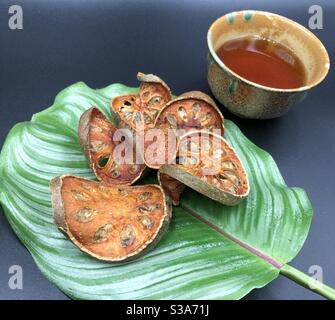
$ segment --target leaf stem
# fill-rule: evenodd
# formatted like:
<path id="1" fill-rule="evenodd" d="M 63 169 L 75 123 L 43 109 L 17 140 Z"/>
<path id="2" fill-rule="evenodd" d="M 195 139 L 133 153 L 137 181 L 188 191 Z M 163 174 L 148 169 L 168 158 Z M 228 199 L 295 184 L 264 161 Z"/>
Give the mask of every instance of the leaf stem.
<path id="1" fill-rule="evenodd" d="M 280 273 L 290 279 L 310 290 L 321 295 L 326 298 L 331 300 L 335 300 L 335 289 L 332 288 L 315 279 L 296 269 L 286 264 L 285 266 L 284 264 L 280 270 Z"/>

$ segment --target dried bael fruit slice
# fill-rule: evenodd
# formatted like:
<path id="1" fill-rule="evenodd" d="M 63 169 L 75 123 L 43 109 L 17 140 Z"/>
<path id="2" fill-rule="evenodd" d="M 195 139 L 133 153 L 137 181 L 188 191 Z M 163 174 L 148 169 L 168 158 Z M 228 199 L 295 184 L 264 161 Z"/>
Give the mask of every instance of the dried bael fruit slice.
<path id="1" fill-rule="evenodd" d="M 218 135 L 203 131 L 189 133 L 180 138 L 179 151 L 177 160 L 177 164 L 165 165 L 160 168 L 160 173 L 165 174 L 175 179 L 214 200 L 227 205 L 236 205 L 249 194 L 249 184 L 246 172 L 238 156 L 234 150 L 225 139 Z"/>
<path id="2" fill-rule="evenodd" d="M 215 133 L 223 135 L 224 131 L 223 123 L 224 119 L 221 112 L 213 100 L 207 95 L 199 91 L 191 91 L 183 94 L 166 104 L 165 108 L 161 111 L 156 120 L 155 124 L 155 128 L 168 129 L 183 129 L 185 133 L 191 130 L 207 130 L 211 131 L 216 130 Z"/>
<path id="3" fill-rule="evenodd" d="M 153 127 L 156 117 L 168 101 L 172 98 L 170 89 L 162 79 L 152 74 L 144 74 L 139 72 L 137 75 L 138 80 L 141 82 L 139 94 L 134 94 L 116 97 L 111 102 L 111 112 L 119 122 L 121 126 L 125 125 L 137 131 L 141 131 Z"/>
<path id="4" fill-rule="evenodd" d="M 55 223 L 81 250 L 98 259 L 106 261 L 124 261 L 136 258 L 148 251 L 158 242 L 168 227 L 171 214 L 171 207 L 161 188 L 157 185 L 130 186 L 114 187 L 103 182 L 97 182 L 73 176 L 63 175 L 52 180 L 50 184 Z"/>
<path id="5" fill-rule="evenodd" d="M 90 163 L 92 169 L 98 179 L 108 183 L 122 185 L 130 185 L 140 178 L 145 168 L 145 164 L 138 164 L 134 163 L 136 158 L 130 131 L 128 136 L 124 135 L 124 141 L 113 141 L 113 135 L 117 129 L 98 108 L 92 107 L 81 116 L 79 126 L 79 141 Z M 124 157 L 123 162 L 114 156 L 114 151 L 117 145 L 122 142 L 125 150 L 129 149 L 133 150 L 130 154 L 131 159 Z M 123 134 L 127 134 L 127 130 L 123 130 Z"/>
<path id="6" fill-rule="evenodd" d="M 167 164 L 171 163 L 171 159 L 174 160 L 176 150 L 170 144 L 175 144 L 174 137 L 177 138 L 188 132 L 198 130 L 207 130 L 223 136 L 224 130 L 223 123 L 224 119 L 222 114 L 212 99 L 207 95 L 199 91 L 191 91 L 183 94 L 171 101 L 167 103 L 156 119 L 155 125 L 155 129 L 160 130 L 165 136 L 164 141 L 164 145 L 160 140 L 159 144 L 146 134 L 144 141 L 144 161 L 149 168 L 158 169 L 163 163 Z"/>
<path id="7" fill-rule="evenodd" d="M 186 186 L 182 183 L 166 174 L 162 173 L 158 170 L 158 180 L 165 193 L 171 198 L 172 202 L 173 205 L 178 206 L 180 201 L 180 197 Z"/>

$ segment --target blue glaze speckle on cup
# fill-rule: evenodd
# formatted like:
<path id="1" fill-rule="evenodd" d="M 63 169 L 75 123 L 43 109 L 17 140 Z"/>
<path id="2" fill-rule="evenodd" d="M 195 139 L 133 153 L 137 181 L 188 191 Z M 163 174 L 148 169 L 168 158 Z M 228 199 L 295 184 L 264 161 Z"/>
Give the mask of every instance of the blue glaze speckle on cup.
<path id="1" fill-rule="evenodd" d="M 230 79 L 230 82 L 228 87 L 229 93 L 230 94 L 232 95 L 235 94 L 237 88 L 237 84 L 238 85 L 236 81 L 232 79 Z"/>
<path id="2" fill-rule="evenodd" d="M 232 13 L 227 15 L 227 20 L 228 24 L 233 24 L 235 20 L 235 13 Z"/>
<path id="3" fill-rule="evenodd" d="M 245 11 L 243 17 L 245 22 L 248 22 L 252 20 L 254 13 L 254 11 Z"/>

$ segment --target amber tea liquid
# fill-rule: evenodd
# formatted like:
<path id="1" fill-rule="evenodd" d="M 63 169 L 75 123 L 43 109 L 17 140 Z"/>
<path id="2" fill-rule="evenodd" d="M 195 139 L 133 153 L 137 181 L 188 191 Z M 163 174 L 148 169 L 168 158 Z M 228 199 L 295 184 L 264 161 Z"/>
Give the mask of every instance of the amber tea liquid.
<path id="1" fill-rule="evenodd" d="M 305 82 L 305 71 L 302 63 L 291 50 L 278 43 L 257 37 L 251 37 L 232 40 L 225 43 L 218 49 L 217 54 L 224 64 L 236 73 L 246 79 L 259 84 L 269 87 L 283 89 L 292 89 L 304 86 Z"/>

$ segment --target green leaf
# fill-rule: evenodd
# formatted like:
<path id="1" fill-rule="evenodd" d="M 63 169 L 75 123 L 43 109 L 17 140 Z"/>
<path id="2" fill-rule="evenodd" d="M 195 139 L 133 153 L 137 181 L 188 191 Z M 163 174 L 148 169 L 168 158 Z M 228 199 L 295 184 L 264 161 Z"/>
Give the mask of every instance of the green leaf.
<path id="1" fill-rule="evenodd" d="M 110 97 L 136 92 L 138 88 L 129 88 L 117 83 L 100 90 L 92 90 L 83 83 L 78 83 L 59 92 L 53 106 L 33 116 L 31 121 L 16 125 L 8 136 L 0 156 L 0 198 L 5 214 L 16 234 L 31 253 L 38 266 L 46 277 L 71 297 L 91 299 L 239 299 L 255 288 L 262 287 L 278 276 L 281 266 L 294 258 L 301 248 L 307 236 L 312 216 L 311 204 L 303 190 L 286 186 L 274 161 L 268 154 L 251 143 L 231 121 L 226 120 L 226 137 L 236 149 L 246 167 L 251 182 L 251 195 L 237 207 L 229 208 L 214 202 L 190 190 L 186 190 L 180 208 L 175 208 L 170 230 L 155 249 L 147 255 L 133 262 L 118 264 L 100 262 L 83 253 L 57 229 L 53 222 L 48 183 L 51 178 L 61 174 L 68 173 L 90 178 L 94 177 L 78 144 L 77 130 L 79 118 L 83 111 L 95 104 L 108 115 Z"/>

